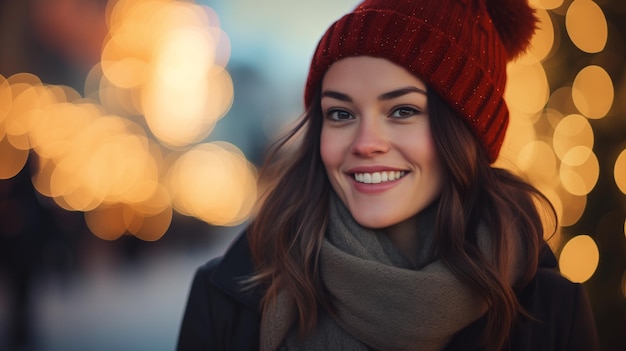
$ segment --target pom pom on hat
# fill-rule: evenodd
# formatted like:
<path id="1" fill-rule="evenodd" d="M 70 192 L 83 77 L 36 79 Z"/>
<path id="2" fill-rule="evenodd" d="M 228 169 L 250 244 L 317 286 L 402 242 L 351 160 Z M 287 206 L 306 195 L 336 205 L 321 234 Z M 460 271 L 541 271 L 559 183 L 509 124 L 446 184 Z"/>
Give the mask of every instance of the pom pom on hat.
<path id="1" fill-rule="evenodd" d="M 537 27 L 538 19 L 535 14 L 535 10 L 528 6 L 528 0 L 486 0 L 487 10 L 491 18 L 510 59 L 513 59 L 524 53 L 529 46 L 533 35 Z"/>
<path id="2" fill-rule="evenodd" d="M 365 0 L 352 11 L 331 25 L 319 42 L 312 60 L 304 94 L 305 105 L 308 109 L 319 91 L 324 74 L 333 63 L 343 58 L 360 55 L 384 58 L 403 67 L 426 83 L 430 89 L 434 89 L 457 113 L 476 136 L 493 162 L 498 156 L 508 124 L 509 114 L 503 95 L 506 83 L 506 64 L 526 50 L 536 27 L 537 19 L 527 0 Z"/>

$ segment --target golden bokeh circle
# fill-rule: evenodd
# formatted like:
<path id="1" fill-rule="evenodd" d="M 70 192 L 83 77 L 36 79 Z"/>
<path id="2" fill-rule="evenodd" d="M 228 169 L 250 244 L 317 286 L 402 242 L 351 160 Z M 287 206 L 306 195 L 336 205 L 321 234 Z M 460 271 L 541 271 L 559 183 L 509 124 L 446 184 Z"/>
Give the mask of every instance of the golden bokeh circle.
<path id="1" fill-rule="evenodd" d="M 622 193 L 626 194 L 626 148 L 620 152 L 617 158 L 614 167 L 614 176 L 615 182 L 618 188 Z"/>
<path id="2" fill-rule="evenodd" d="M 595 65 L 591 65 L 582 69 L 575 78 L 572 87 L 572 98 L 575 105 L 580 112 L 585 116 L 592 119 L 599 119 L 605 117 L 609 111 L 613 103 L 614 97 L 614 87 L 610 76 L 602 67 Z"/>
<path id="3" fill-rule="evenodd" d="M 564 156 L 560 165 L 559 176 L 564 188 L 572 194 L 578 196 L 587 195 L 596 185 L 599 175 L 599 163 L 597 157 L 590 148 L 583 146 L 576 146 L 568 151 Z"/>
<path id="4" fill-rule="evenodd" d="M 565 20 L 566 29 L 569 36 L 573 43 L 581 50 L 587 53 L 597 53 L 603 50 L 606 44 L 608 36 L 608 27 L 606 19 L 599 5 L 593 1 L 587 0 L 574 0 L 570 5 L 567 11 Z"/>
<path id="5" fill-rule="evenodd" d="M 564 245 L 559 258 L 559 268 L 562 274 L 572 281 L 578 283 L 583 283 L 593 276 L 598 265 L 599 261 L 599 251 L 594 239 L 587 235 L 577 235 L 571 239 Z"/>
<path id="6" fill-rule="evenodd" d="M 553 134 L 552 143 L 555 153 L 560 159 L 564 158 L 566 153 L 576 146 L 584 146 L 592 150 L 594 143 L 594 135 L 593 130 L 588 120 L 584 116 L 577 114 L 572 114 L 560 119 L 554 130 Z"/>

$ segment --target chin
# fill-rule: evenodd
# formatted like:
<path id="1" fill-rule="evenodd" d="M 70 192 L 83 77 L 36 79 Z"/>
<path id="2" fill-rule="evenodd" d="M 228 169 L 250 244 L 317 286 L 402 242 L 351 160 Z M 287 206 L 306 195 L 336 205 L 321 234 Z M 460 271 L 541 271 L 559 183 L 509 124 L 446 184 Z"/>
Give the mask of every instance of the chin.
<path id="1" fill-rule="evenodd" d="M 352 216 L 358 224 L 366 228 L 375 229 L 383 229 L 391 226 L 399 222 L 390 218 L 390 216 L 369 216 L 365 214 L 360 214 L 362 215 L 352 213 Z"/>

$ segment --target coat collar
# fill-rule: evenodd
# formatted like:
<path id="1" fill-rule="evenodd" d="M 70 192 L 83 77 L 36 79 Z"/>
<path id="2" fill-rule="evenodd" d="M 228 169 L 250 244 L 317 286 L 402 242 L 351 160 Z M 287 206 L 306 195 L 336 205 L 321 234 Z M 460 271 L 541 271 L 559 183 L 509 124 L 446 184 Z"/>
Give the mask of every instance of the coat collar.
<path id="1" fill-rule="evenodd" d="M 545 268 L 554 269 L 558 267 L 558 262 L 554 254 L 549 246 L 546 242 L 543 242 L 539 251 L 539 262 L 538 264 L 539 268 Z"/>
<path id="2" fill-rule="evenodd" d="M 261 288 L 257 287 L 247 288 L 245 282 L 248 279 L 253 275 L 255 271 L 247 238 L 247 231 L 243 231 L 233 242 L 224 255 L 216 270 L 211 278 L 211 282 L 222 291 L 252 310 L 259 311 L 262 294 Z"/>

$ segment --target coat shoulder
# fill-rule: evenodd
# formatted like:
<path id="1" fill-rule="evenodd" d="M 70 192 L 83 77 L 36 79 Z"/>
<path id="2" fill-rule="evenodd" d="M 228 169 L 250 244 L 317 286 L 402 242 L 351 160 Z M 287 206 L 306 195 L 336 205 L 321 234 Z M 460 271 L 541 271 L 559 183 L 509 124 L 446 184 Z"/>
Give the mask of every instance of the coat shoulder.
<path id="1" fill-rule="evenodd" d="M 214 258 L 197 268 L 191 286 L 178 337 L 177 350 L 195 351 L 206 350 L 235 350 L 254 349 L 258 348 L 258 332 L 260 320 L 260 314 L 258 310 L 258 291 L 248 287 L 244 284 L 245 280 L 253 272 L 248 265 L 250 261 L 249 252 L 245 238 L 238 237 L 223 256 Z"/>
<path id="2" fill-rule="evenodd" d="M 528 313 L 529 317 L 520 316 L 514 327 L 509 339 L 509 351 L 595 351 L 600 349 L 594 320 L 587 295 L 583 286 L 577 283 L 573 283 L 552 268 L 540 268 L 535 276 L 517 295 L 522 308 Z M 485 315 L 479 320 L 457 333 L 446 348 L 445 351 L 468 350 L 481 350 L 481 336 L 488 322 Z"/>
<path id="3" fill-rule="evenodd" d="M 522 291 L 519 295 L 519 301 L 532 318 L 522 318 L 519 323 L 517 332 L 513 337 L 517 344 L 529 345 L 526 349 L 541 350 L 599 350 L 599 342 L 594 319 L 588 296 L 582 284 L 572 282 L 563 276 L 555 269 L 539 268 L 535 278 Z"/>

